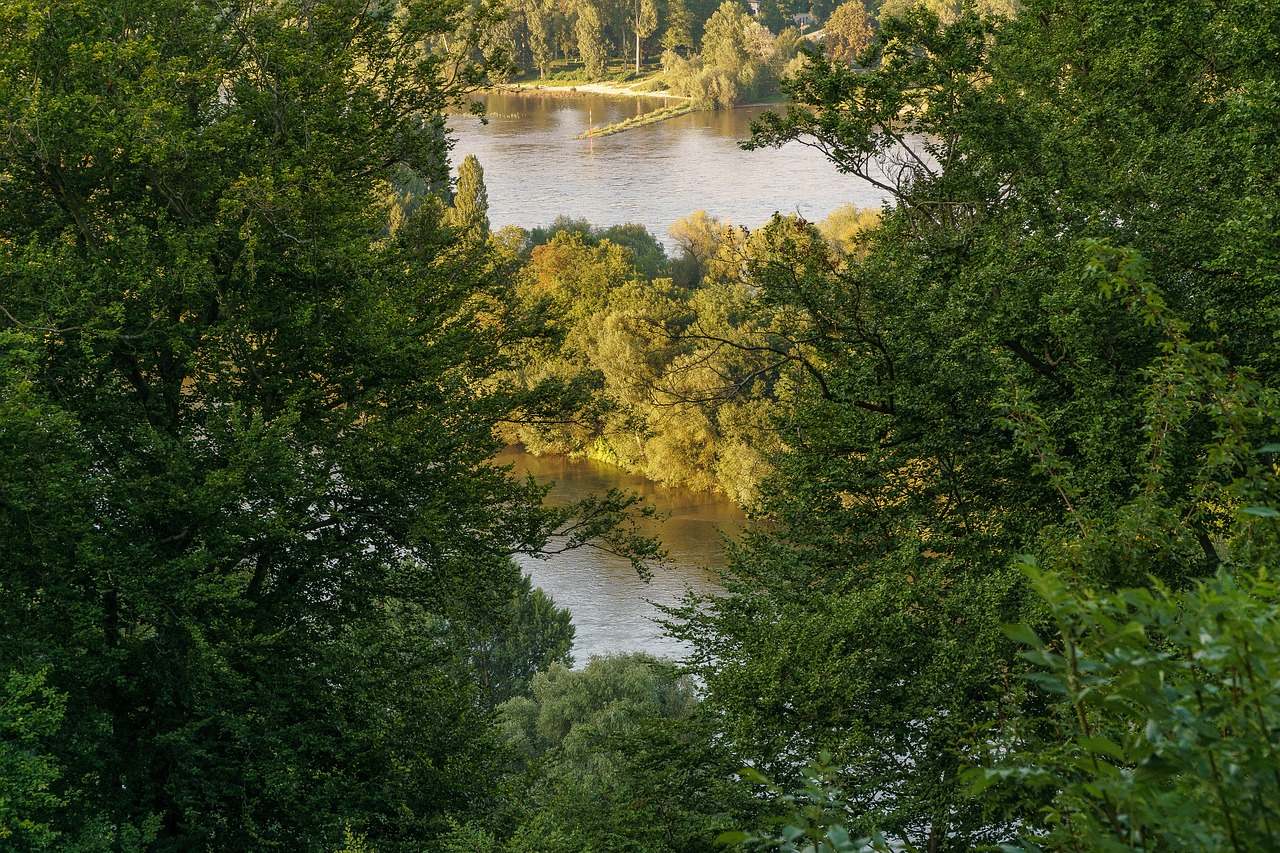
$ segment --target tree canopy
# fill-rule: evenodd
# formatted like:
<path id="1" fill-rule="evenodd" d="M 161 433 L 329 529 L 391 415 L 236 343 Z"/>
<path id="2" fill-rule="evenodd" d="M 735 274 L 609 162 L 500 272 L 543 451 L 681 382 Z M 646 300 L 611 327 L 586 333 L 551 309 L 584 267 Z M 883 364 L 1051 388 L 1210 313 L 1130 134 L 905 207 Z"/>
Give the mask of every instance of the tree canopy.
<path id="1" fill-rule="evenodd" d="M 880 225 L 835 269 L 817 263 L 807 229 L 775 220 L 774 253 L 757 257 L 749 272 L 764 304 L 795 306 L 795 335 L 809 341 L 812 366 L 761 504 L 772 519 L 733 553 L 727 595 L 683 612 L 711 701 L 751 766 L 792 775 L 795 755 L 838 755 L 854 835 L 878 830 L 933 851 L 1002 842 L 1037 820 L 1046 790 L 1020 788 L 1015 775 L 974 799 L 962 772 L 1000 727 L 1054 701 L 1020 679 L 1028 664 L 1003 624 L 1044 625 L 1044 604 L 1025 581 L 1019 556 L 1050 563 L 1076 584 L 1106 591 L 1158 582 L 1180 590 L 1249 554 L 1253 527 L 1233 524 L 1234 515 L 1274 485 L 1239 493 L 1276 428 L 1273 386 L 1277 353 L 1272 217 L 1279 206 L 1269 126 L 1258 119 L 1277 82 L 1277 65 L 1260 57 L 1275 17 L 1252 6 L 1134 6 L 1105 0 L 1027 4 L 1011 22 L 959 13 L 950 24 L 926 8 L 885 20 L 867 72 L 815 56 L 791 86 L 788 111 L 759 122 L 752 145 L 779 145 L 799 138 L 825 152 L 839 169 L 875 182 L 892 196 Z M 1268 390 L 1244 395 L 1226 389 L 1254 375 Z"/>
<path id="2" fill-rule="evenodd" d="M 453 39 L 464 2 L 105 5 L 86 1 L 55 4 L 9 3 L 0 17 L 0 281 L 0 655 L 14 703 L 46 690 L 66 713 L 31 717 L 16 733 L 42 760 L 24 763 L 23 776 L 51 793 L 25 799 L 27 837 L 62 849 L 337 848 L 348 826 L 384 850 L 415 849 L 443 828 L 443 815 L 484 791 L 495 743 L 471 667 L 468 626 L 522 594 L 510 551 L 538 546 L 554 520 L 539 508 L 541 490 L 490 466 L 495 420 L 512 406 L 483 381 L 504 365 L 503 347 L 523 324 L 507 320 L 508 289 L 482 244 L 448 227 L 438 196 L 399 205 L 405 186 L 439 186 L 445 146 L 439 115 L 483 78 L 484 66 L 455 61 L 470 49 Z M 479 171 L 466 199 L 483 219 Z"/>

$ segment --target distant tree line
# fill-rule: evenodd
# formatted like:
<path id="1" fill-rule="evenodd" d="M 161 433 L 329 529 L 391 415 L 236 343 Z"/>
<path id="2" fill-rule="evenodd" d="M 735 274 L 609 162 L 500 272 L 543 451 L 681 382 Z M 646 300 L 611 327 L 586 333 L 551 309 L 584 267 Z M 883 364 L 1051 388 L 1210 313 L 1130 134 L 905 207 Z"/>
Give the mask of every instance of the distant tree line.
<path id="1" fill-rule="evenodd" d="M 731 106 L 746 98 L 774 93 L 778 81 L 789 78 L 799 66 L 796 59 L 802 31 L 797 13 L 810 15 L 804 28 L 814 31 L 826 27 L 825 46 L 830 54 L 851 62 L 866 48 L 880 20 L 902 16 L 912 5 L 898 0 L 868 4 L 855 0 L 837 6 L 828 0 L 794 4 L 786 0 L 761 0 L 752 6 L 733 0 L 500 0 L 501 17 L 485 31 L 482 41 L 489 59 L 499 56 L 512 63 L 516 74 L 544 79 L 554 67 L 573 64 L 587 80 L 596 80 L 613 74 L 639 73 L 649 60 L 660 55 L 667 85 L 679 94 L 688 95 L 704 106 Z M 984 0 L 979 9 L 985 14 L 1009 16 L 1016 10 L 1011 0 Z M 929 7 L 948 22 L 959 15 L 962 4 L 937 1 Z"/>

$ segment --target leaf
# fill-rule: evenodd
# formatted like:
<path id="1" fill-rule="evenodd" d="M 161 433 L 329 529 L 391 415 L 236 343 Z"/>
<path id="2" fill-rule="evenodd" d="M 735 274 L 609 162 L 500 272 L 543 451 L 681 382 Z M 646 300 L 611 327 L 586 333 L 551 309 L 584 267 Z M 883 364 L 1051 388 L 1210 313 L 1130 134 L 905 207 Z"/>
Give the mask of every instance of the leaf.
<path id="1" fill-rule="evenodd" d="M 1025 623 L 1001 625 L 1002 632 L 1011 640 L 1033 648 L 1043 648 L 1043 642 L 1037 633 Z"/>
<path id="2" fill-rule="evenodd" d="M 1280 517 L 1280 512 L 1270 507 L 1256 506 L 1251 506 L 1241 510 L 1242 513 L 1259 517 L 1268 518 Z"/>
<path id="3" fill-rule="evenodd" d="M 1125 759 L 1125 751 L 1117 744 L 1108 738 L 1100 736 L 1080 738 L 1080 745 L 1091 752 L 1106 755 L 1122 761 Z"/>

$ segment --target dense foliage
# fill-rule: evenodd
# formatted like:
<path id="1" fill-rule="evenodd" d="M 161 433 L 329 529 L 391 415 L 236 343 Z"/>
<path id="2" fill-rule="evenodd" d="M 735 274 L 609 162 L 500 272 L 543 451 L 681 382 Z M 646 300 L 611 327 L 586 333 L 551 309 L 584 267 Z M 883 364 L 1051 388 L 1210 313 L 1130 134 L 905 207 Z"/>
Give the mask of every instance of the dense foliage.
<path id="1" fill-rule="evenodd" d="M 1059 695 L 1021 680 L 1028 664 L 1002 624 L 1046 625 L 1045 605 L 1018 569 L 1021 554 L 1065 574 L 1069 587 L 1098 593 L 1159 583 L 1179 592 L 1223 569 L 1247 574 L 1268 563 L 1249 559 L 1263 530 L 1235 519 L 1252 505 L 1268 516 L 1277 500 L 1269 464 L 1254 454 L 1275 436 L 1276 292 L 1274 125 L 1267 121 L 1280 71 L 1265 54 L 1276 20 L 1257 6 L 1148 5 L 1089 0 L 1070 5 L 1030 3 L 1008 24 L 964 13 L 948 25 L 926 9 L 884 21 L 870 72 L 816 59 L 791 88 L 793 106 L 757 127 L 754 144 L 778 144 L 800 137 L 824 150 L 840 169 L 879 183 L 894 201 L 863 252 L 832 274 L 816 264 L 803 234 L 779 246 L 783 264 L 755 264 L 752 279 L 765 303 L 795 306 L 800 327 L 815 330 L 816 376 L 804 387 L 762 506 L 777 522 L 753 535 L 732 557 L 731 595 L 688 609 L 683 634 L 698 646 L 698 667 L 731 741 L 755 767 L 786 778 L 798 757 L 827 749 L 837 758 L 852 837 L 879 831 L 929 850 L 967 849 L 1041 827 L 1042 805 L 1073 814 L 1069 830 L 1043 839 L 1092 849 L 1092 781 L 1060 789 L 1013 773 L 974 798 L 963 775 L 1011 727 L 1045 718 Z M 1121 768 L 1143 760 L 1135 751 L 1113 758 Z M 1134 724 L 1123 717 L 1107 723 L 1122 732 Z"/>
<path id="2" fill-rule="evenodd" d="M 744 506 L 755 502 L 760 484 L 773 472 L 769 458 L 781 448 L 777 423 L 786 418 L 794 392 L 810 369 L 808 342 L 792 326 L 793 308 L 760 304 L 747 271 L 751 265 L 775 262 L 779 234 L 795 232 L 796 219 L 786 219 L 753 233 L 698 212 L 675 222 L 670 231 L 680 247 L 679 257 L 669 260 L 660 244 L 636 225 L 594 229 L 585 222 L 560 219 L 548 228 L 524 232 L 512 229 L 499 237 L 521 271 L 519 288 L 527 314 L 544 317 L 554 335 L 525 347 L 521 368 L 507 378 L 521 387 L 556 385 L 561 391 L 559 412 L 567 400 L 579 400 L 573 418 L 557 420 L 528 410 L 510 423 L 505 435 L 534 452 L 588 455 L 669 485 L 722 491 Z M 856 252 L 861 235 L 876 224 L 878 214 L 849 206 L 836 211 L 809 240 L 813 263 L 833 270 L 847 252 Z"/>
<path id="3" fill-rule="evenodd" d="M 541 67 L 574 48 L 590 71 L 659 42 L 714 92 L 751 92 L 781 39 L 730 3 L 508 4 L 507 15 L 463 1 L 119 6 L 15 1 L 0 11 L 0 835 L 0 845 L 37 850 L 319 849 L 694 852 L 728 829 L 724 843 L 780 849 L 1269 850 L 1280 833 L 1278 590 L 1271 575 L 1280 546 L 1280 157 L 1280 13 L 1265 4 L 1028 0 L 1013 18 L 940 3 L 880 5 L 869 50 L 866 15 L 816 3 L 850 38 L 794 64 L 788 111 L 761 119 L 752 146 L 803 140 L 890 196 L 882 213 L 843 209 L 819 226 L 782 215 L 752 233 L 697 213 L 674 225 L 675 260 L 643 228 L 570 222 L 490 234 L 482 169 L 472 157 L 450 187 L 442 112 L 482 81 L 503 32 Z M 635 654 L 570 668 L 570 616 L 522 578 L 511 553 L 598 539 L 638 556 L 653 546 L 625 525 L 631 504 L 616 493 L 557 510 L 488 461 L 502 438 L 609 459 L 667 482 L 725 489 L 762 518 L 732 553 L 726 595 L 691 600 L 671 618 L 696 651 L 686 669 Z M 730 779 L 741 766 L 766 792 Z"/>
<path id="4" fill-rule="evenodd" d="M 565 516 L 540 509 L 541 489 L 490 467 L 494 421 L 513 406 L 482 382 L 505 365 L 504 347 L 525 325 L 509 318 L 509 289 L 472 231 L 480 215 L 445 229 L 442 203 L 429 193 L 409 205 L 398 188 L 440 186 L 445 147 L 436 116 L 482 78 L 483 67 L 455 62 L 465 46 L 449 40 L 464 4 L 448 2 L 108 6 L 90 2 L 6 4 L 0 15 L 0 384 L 0 771 L 0 833 L 28 849 L 335 849 L 350 827 L 383 850 L 416 849 L 444 827 L 444 813 L 484 795 L 497 743 L 470 661 L 483 654 L 516 681 L 565 654 L 565 641 L 519 643 L 521 630 L 484 625 L 506 607 L 555 620 L 521 585 L 510 551 L 537 547 Z M 571 526 L 578 541 L 615 521 L 623 501 L 601 500 Z M 491 684 L 494 702 L 511 692 Z"/>

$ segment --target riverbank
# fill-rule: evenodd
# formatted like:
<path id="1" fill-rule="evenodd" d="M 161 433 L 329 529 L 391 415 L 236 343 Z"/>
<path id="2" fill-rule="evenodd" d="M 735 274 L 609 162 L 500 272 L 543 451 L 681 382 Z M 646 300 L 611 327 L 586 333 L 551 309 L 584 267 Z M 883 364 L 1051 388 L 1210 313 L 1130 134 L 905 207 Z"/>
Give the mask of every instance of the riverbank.
<path id="1" fill-rule="evenodd" d="M 660 75 L 656 75 L 625 83 L 619 83 L 603 81 L 591 82 L 544 82 L 512 83 L 494 87 L 493 91 L 503 92 L 549 94 L 556 95 L 600 95 L 626 97 L 660 98 L 670 100 L 691 101 L 688 97 L 674 94 L 667 89 L 655 90 L 641 88 L 652 84 Z"/>

